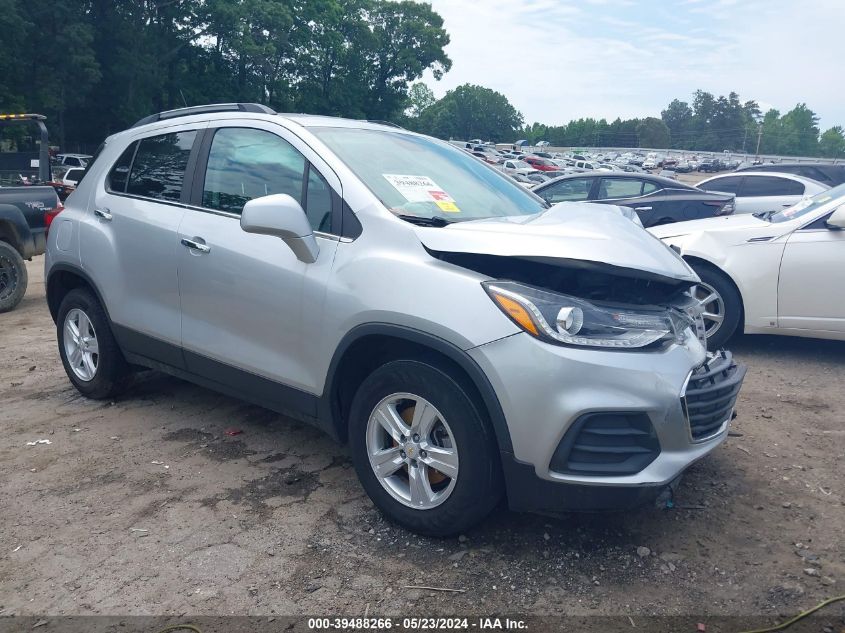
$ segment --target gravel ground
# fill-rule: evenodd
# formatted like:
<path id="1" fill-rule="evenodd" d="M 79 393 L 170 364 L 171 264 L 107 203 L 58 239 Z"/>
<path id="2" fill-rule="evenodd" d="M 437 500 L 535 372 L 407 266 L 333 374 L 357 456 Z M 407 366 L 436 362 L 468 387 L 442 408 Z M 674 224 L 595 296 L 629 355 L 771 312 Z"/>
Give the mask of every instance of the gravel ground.
<path id="1" fill-rule="evenodd" d="M 29 264 L 31 287 L 19 309 L 0 316 L 0 482 L 0 614 L 65 614 L 404 614 L 507 613 L 574 615 L 705 615 L 758 614 L 770 617 L 795 612 L 845 590 L 845 343 L 758 336 L 738 338 L 731 347 L 749 367 L 732 438 L 686 473 L 673 509 L 648 508 L 628 514 L 568 515 L 556 520 L 498 510 L 483 526 L 454 540 L 420 538 L 384 522 L 359 487 L 346 450 L 315 430 L 264 410 L 163 375 L 148 373 L 123 397 L 111 404 L 85 400 L 70 386 L 58 358 L 53 324 L 46 308 L 40 258 Z M 454 594 L 405 588 L 413 584 L 466 590 Z M 50 444 L 26 445 L 45 438 Z"/>

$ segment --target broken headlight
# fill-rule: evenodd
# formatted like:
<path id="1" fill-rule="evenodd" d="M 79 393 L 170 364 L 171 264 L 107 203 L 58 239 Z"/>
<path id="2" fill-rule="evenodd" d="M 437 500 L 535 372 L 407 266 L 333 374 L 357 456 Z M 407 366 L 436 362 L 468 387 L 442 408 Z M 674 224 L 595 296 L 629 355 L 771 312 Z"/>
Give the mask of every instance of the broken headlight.
<path id="1" fill-rule="evenodd" d="M 527 333 L 551 343 L 590 347 L 625 349 L 642 348 L 661 342 L 682 342 L 688 329 L 694 325 L 694 317 L 684 310 L 672 309 L 633 309 L 597 305 L 588 301 L 567 295 L 546 291 L 518 283 L 517 282 L 483 282 L 484 288 L 501 310 Z"/>

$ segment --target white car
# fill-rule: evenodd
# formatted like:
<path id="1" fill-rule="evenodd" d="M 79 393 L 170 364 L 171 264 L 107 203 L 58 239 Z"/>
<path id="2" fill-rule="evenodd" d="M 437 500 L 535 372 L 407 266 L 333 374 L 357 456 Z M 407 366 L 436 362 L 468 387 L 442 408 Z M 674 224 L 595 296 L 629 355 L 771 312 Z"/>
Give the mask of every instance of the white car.
<path id="1" fill-rule="evenodd" d="M 643 160 L 642 167 L 644 169 L 653 169 L 657 168 L 657 160 L 652 158 L 649 158 L 644 161 Z"/>
<path id="2" fill-rule="evenodd" d="M 87 167 L 88 164 L 93 157 L 91 155 L 81 154 L 74 154 L 66 153 L 56 155 L 57 164 L 69 167 Z"/>
<path id="3" fill-rule="evenodd" d="M 538 171 L 528 163 L 524 161 L 516 159 L 507 159 L 501 164 L 501 170 L 508 174 L 520 174 L 525 175 L 532 174 Z"/>
<path id="4" fill-rule="evenodd" d="M 721 217 L 652 227 L 649 231 L 681 254 L 702 280 L 695 293 L 703 308 L 709 348 L 718 349 L 735 332 L 777 334 L 845 340 L 845 293 L 841 292 L 842 272 L 845 268 L 845 183 L 804 200 L 789 208 L 772 213 Z"/>
<path id="5" fill-rule="evenodd" d="M 74 167 L 67 170 L 62 177 L 62 184 L 70 186 L 76 187 L 86 171 L 86 169 L 82 167 Z"/>
<path id="6" fill-rule="evenodd" d="M 699 182 L 697 186 L 701 190 L 735 194 L 736 214 L 776 211 L 792 206 L 804 198 L 813 196 L 828 189 L 827 185 L 803 176 L 788 173 L 764 172 L 742 172 L 715 176 Z"/>

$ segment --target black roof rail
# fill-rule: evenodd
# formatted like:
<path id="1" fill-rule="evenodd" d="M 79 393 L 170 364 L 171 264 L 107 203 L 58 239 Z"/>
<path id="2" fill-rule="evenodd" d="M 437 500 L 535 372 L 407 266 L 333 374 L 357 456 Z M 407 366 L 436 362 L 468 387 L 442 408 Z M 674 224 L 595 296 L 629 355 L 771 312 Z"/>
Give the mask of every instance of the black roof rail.
<path id="1" fill-rule="evenodd" d="M 202 114 L 222 112 L 245 112 L 276 115 L 275 111 L 267 106 L 255 103 L 226 103 L 224 104 L 214 104 L 195 106 L 170 110 L 147 116 L 136 122 L 132 127 L 133 128 L 159 121 L 198 114 Z"/>

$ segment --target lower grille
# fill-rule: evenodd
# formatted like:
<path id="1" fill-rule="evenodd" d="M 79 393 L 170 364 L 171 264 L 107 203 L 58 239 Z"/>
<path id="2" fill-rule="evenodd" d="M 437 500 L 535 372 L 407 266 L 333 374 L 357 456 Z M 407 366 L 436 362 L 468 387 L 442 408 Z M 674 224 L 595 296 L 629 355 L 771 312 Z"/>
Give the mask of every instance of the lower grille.
<path id="1" fill-rule="evenodd" d="M 618 476 L 634 474 L 641 471 L 660 454 L 660 446 L 655 431 L 647 415 L 643 413 L 605 412 L 584 414 L 574 422 L 557 447 L 550 464 L 550 470 L 564 474 Z"/>
<path id="2" fill-rule="evenodd" d="M 701 441 L 717 435 L 728 421 L 733 411 L 746 371 L 746 367 L 733 361 L 731 353 L 724 350 L 709 358 L 701 367 L 694 370 L 690 376 L 685 393 L 681 400 L 689 424 L 691 437 L 695 441 Z"/>

